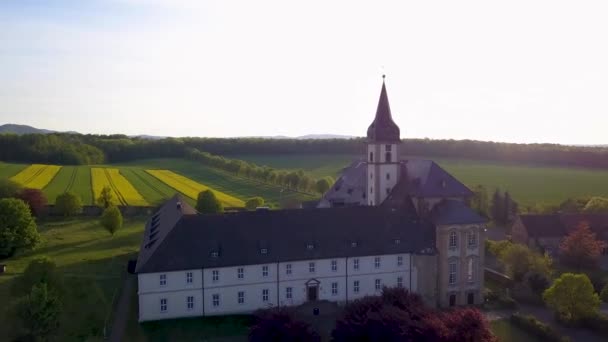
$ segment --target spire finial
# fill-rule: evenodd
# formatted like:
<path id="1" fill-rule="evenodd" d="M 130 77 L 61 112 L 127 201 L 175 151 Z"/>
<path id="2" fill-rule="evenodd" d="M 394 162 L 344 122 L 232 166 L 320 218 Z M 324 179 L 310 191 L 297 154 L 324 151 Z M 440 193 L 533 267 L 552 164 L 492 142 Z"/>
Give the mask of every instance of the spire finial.
<path id="1" fill-rule="evenodd" d="M 382 74 L 382 76 L 383 82 L 385 79 L 386 75 L 384 74 Z"/>

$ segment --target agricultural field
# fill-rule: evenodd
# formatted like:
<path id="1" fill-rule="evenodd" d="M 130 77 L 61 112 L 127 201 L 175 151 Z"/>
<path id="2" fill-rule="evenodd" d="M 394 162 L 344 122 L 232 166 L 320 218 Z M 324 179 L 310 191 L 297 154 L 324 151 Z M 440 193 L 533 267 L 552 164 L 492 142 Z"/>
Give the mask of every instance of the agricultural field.
<path id="1" fill-rule="evenodd" d="M 86 166 L 63 166 L 54 178 L 43 190 L 50 204 L 54 204 L 57 196 L 68 191 L 75 193 L 80 197 L 84 205 L 93 205 L 93 200 L 91 188 L 91 178 L 90 167 Z"/>
<path id="2" fill-rule="evenodd" d="M 6 163 L 0 162 L 0 179 L 6 179 L 11 177 L 15 175 L 25 168 L 26 166 L 27 165 L 20 164 L 16 164 Z"/>
<path id="3" fill-rule="evenodd" d="M 212 190 L 219 201 L 223 203 L 224 206 L 229 207 L 244 207 L 244 202 L 237 198 L 199 183 L 169 170 L 154 170 L 150 169 L 145 171 L 176 190 L 193 199 L 197 198 L 199 193 L 208 190 Z"/>
<path id="4" fill-rule="evenodd" d="M 114 204 L 119 205 L 142 206 L 150 205 L 135 188 L 131 184 L 126 178 L 121 175 L 118 169 L 114 168 L 91 168 L 91 174 L 94 199 L 98 199 L 104 187 L 109 187 L 113 192 L 112 200 Z"/>
<path id="5" fill-rule="evenodd" d="M 538 204 L 557 204 L 569 197 L 584 196 L 608 196 L 608 170 L 536 165 L 529 165 L 502 163 L 497 162 L 441 158 L 410 157 L 410 159 L 432 159 L 469 187 L 482 184 L 492 191 L 496 188 L 509 191 L 513 198 L 523 206 Z M 300 168 L 306 170 L 317 177 L 329 175 L 336 177 L 344 167 L 348 166 L 352 161 L 361 158 L 357 156 L 337 154 L 333 155 L 231 155 L 226 157 L 246 160 L 257 164 L 278 168 Z"/>
<path id="6" fill-rule="evenodd" d="M 275 185 L 262 183 L 258 181 L 237 176 L 228 172 L 208 167 L 196 162 L 183 159 L 150 159 L 136 161 L 117 165 L 118 168 L 130 167 L 142 169 L 152 169 L 160 167 L 174 171 L 182 175 L 219 191 L 240 199 L 245 200 L 250 197 L 259 196 L 263 197 L 267 204 L 278 206 L 283 200 L 306 201 L 317 199 L 318 197 L 303 193 L 287 190 Z M 158 181 L 155 177 L 149 176 Z"/>
<path id="7" fill-rule="evenodd" d="M 32 164 L 24 169 L 14 176 L 9 179 L 25 187 L 36 189 L 42 189 L 49 183 L 50 183 L 61 168 L 61 166 L 53 165 Z"/>

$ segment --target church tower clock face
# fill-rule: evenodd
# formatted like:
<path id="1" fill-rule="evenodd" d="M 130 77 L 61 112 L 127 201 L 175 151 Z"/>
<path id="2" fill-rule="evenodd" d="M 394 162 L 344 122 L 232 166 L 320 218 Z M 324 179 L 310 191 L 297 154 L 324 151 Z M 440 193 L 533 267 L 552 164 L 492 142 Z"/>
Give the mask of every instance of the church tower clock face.
<path id="1" fill-rule="evenodd" d="M 367 154 L 368 158 L 367 163 L 368 182 L 367 189 L 367 205 L 380 205 L 388 196 L 399 179 L 399 172 L 400 168 L 399 159 L 399 155 L 401 143 L 400 136 L 400 129 L 395 123 L 392 118 L 386 87 L 383 74 L 383 82 L 375 118 L 369 127 L 367 133 Z"/>

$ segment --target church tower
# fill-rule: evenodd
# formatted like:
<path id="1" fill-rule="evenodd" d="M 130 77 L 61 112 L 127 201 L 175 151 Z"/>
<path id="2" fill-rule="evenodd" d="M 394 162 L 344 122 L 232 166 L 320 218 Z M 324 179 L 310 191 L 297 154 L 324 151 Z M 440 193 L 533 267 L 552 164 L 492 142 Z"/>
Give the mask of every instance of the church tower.
<path id="1" fill-rule="evenodd" d="M 380 205 L 398 182 L 400 174 L 399 159 L 399 151 L 401 143 L 400 136 L 400 129 L 392 119 L 386 88 L 383 74 L 383 82 L 377 109 L 374 120 L 369 127 L 367 133 L 367 200 L 367 205 Z"/>

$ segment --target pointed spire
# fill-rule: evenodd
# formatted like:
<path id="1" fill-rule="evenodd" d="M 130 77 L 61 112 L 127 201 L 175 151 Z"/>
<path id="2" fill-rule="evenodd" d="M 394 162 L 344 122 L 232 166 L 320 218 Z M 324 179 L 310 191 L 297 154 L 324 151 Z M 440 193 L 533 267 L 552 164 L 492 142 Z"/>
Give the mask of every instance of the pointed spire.
<path id="1" fill-rule="evenodd" d="M 400 142 L 400 131 L 398 126 L 393 122 L 387 92 L 385 82 L 385 75 L 382 75 L 383 81 L 375 118 L 371 125 L 369 126 L 367 134 L 368 140 L 372 141 L 387 142 Z"/>

